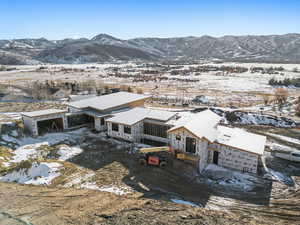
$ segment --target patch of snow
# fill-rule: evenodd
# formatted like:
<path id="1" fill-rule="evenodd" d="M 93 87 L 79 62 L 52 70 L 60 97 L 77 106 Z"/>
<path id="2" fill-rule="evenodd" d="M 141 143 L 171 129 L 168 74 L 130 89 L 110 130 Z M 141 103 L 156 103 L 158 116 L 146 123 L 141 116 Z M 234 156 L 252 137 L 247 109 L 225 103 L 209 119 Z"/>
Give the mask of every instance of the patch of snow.
<path id="1" fill-rule="evenodd" d="M 19 162 L 33 158 L 37 158 L 38 156 L 38 150 L 37 150 L 40 146 L 44 145 L 48 145 L 48 142 L 40 142 L 42 143 L 38 143 L 29 145 L 25 145 L 21 147 L 20 147 L 13 152 L 14 154 L 14 155 L 10 161 L 10 163 L 19 163 Z"/>
<path id="2" fill-rule="evenodd" d="M 209 164 L 205 169 L 205 170 L 216 171 L 222 171 L 227 172 L 228 170 L 228 169 L 218 166 L 214 164 Z"/>
<path id="3" fill-rule="evenodd" d="M 234 112 L 235 113 L 233 114 L 239 118 L 239 121 L 234 122 L 238 124 L 242 124 L 249 125 L 247 124 L 265 125 L 269 125 L 279 127 L 295 127 L 295 122 L 291 120 L 289 120 L 282 118 L 278 118 L 273 116 L 260 114 L 256 113 Z"/>
<path id="4" fill-rule="evenodd" d="M 287 185 L 293 186 L 294 184 L 294 180 L 290 177 L 278 171 L 273 170 L 269 168 L 268 169 L 268 173 L 265 174 L 264 177 L 267 178 L 276 180 L 283 183 Z"/>
<path id="5" fill-rule="evenodd" d="M 289 152 L 296 151 L 298 150 L 295 148 L 294 148 L 287 146 L 276 143 L 271 143 L 269 146 L 271 150 L 277 151 L 276 150 Z"/>
<path id="6" fill-rule="evenodd" d="M 210 196 L 208 201 L 205 206 L 206 209 L 213 210 L 223 211 L 227 211 L 227 208 L 233 206 L 234 204 L 234 202 L 232 198 L 226 198 L 219 196 Z"/>
<path id="7" fill-rule="evenodd" d="M 66 146 L 62 146 L 62 148 L 61 146 L 57 152 L 60 156 L 59 158 L 60 160 L 64 160 L 64 161 L 75 156 L 79 154 L 83 151 L 80 147 L 76 146 L 74 147 Z"/>
<path id="8" fill-rule="evenodd" d="M 88 173 L 84 175 L 83 176 L 79 174 L 76 174 L 72 177 L 76 177 L 74 179 L 67 183 L 62 186 L 66 187 L 70 187 L 81 184 L 81 183 L 85 182 L 90 178 L 94 176 L 96 174 L 93 172 L 89 173 Z"/>
<path id="9" fill-rule="evenodd" d="M 11 143 L 16 143 L 14 144 L 18 143 L 18 140 L 13 137 L 10 136 L 6 134 L 1 136 L 4 141 Z"/>
<path id="10" fill-rule="evenodd" d="M 13 120 L 20 120 L 22 118 L 21 113 L 13 112 L 1 112 L 0 115 L 3 115 Z"/>
<path id="11" fill-rule="evenodd" d="M 13 130 L 10 134 L 11 136 L 16 137 L 18 136 L 18 132 L 15 130 Z"/>
<path id="12" fill-rule="evenodd" d="M 100 191 L 108 192 L 113 193 L 119 195 L 125 195 L 131 192 L 128 190 L 130 189 L 122 187 L 110 186 L 102 186 L 101 188 L 100 186 Z"/>
<path id="13" fill-rule="evenodd" d="M 208 179 L 205 180 L 205 182 L 211 185 L 218 185 L 229 188 L 230 189 L 237 189 L 239 190 L 248 192 L 253 190 L 256 184 L 260 183 L 259 182 L 258 178 L 249 174 L 231 170 L 213 164 L 209 164 L 205 169 L 204 173 L 203 173 Z"/>
<path id="14" fill-rule="evenodd" d="M 178 199 L 171 199 L 172 202 L 179 204 L 189 205 L 195 207 L 201 207 L 199 205 L 192 202 L 187 201 Z"/>
<path id="15" fill-rule="evenodd" d="M 57 177 L 60 176 L 59 170 L 61 166 L 61 164 L 57 163 L 48 163 L 42 162 L 44 163 L 33 163 L 31 168 L 27 169 L 14 170 L 13 172 L 9 173 L 2 177 L 0 177 L 0 181 L 9 182 L 15 182 L 23 184 L 45 185 L 47 185 L 51 184 L 52 180 Z"/>
<path id="16" fill-rule="evenodd" d="M 104 192 L 108 192 L 113 193 L 117 195 L 125 195 L 130 193 L 130 192 L 129 188 L 123 187 L 119 187 L 111 185 L 103 186 L 99 187 L 95 182 L 88 182 L 83 184 L 79 187 L 89 189 L 96 190 Z"/>
<path id="17" fill-rule="evenodd" d="M 280 139 L 291 143 L 300 145 L 300 139 L 296 139 L 285 136 L 272 133 L 265 133 L 268 135 L 273 137 L 278 138 Z"/>
<path id="18" fill-rule="evenodd" d="M 82 133 L 86 131 L 86 129 L 80 129 L 75 131 L 62 133 L 52 133 L 41 136 L 36 138 L 28 137 L 20 139 L 16 139 L 10 136 L 6 135 L 2 135 L 2 139 L 10 142 L 17 143 L 19 147 L 13 151 L 14 155 L 12 159 L 9 163 L 17 163 L 25 160 L 39 157 L 42 152 L 38 151 L 38 148 L 43 145 L 51 146 L 60 143 L 64 141 L 73 141 L 77 139 L 82 137 Z M 83 150 L 78 147 L 61 147 L 58 153 L 61 157 L 58 159 L 66 160 L 76 155 L 81 153 Z"/>

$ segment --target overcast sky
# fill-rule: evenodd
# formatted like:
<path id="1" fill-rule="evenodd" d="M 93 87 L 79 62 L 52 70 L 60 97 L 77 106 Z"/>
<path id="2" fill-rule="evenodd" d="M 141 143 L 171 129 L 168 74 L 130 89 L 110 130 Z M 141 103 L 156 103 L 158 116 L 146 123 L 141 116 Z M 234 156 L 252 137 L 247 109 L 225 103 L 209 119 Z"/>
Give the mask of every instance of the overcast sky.
<path id="1" fill-rule="evenodd" d="M 36 38 L 43 37 L 53 40 L 67 38 L 92 37 L 100 33 L 106 33 L 124 39 L 139 37 L 168 37 L 209 35 L 213 36 L 236 35 L 300 33 L 300 0 L 189 0 L 108 0 L 104 1 L 100 0 L 0 0 L 0 39 L 27 38 Z"/>

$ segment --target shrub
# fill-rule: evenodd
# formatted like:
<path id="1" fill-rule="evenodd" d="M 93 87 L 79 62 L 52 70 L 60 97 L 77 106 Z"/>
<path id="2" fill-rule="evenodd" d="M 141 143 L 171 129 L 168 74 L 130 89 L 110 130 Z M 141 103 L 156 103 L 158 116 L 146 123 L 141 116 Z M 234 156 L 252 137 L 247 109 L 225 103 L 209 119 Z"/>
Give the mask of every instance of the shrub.
<path id="1" fill-rule="evenodd" d="M 300 78 L 291 79 L 287 78 L 283 80 L 276 80 L 274 77 L 269 80 L 268 84 L 272 86 L 291 86 L 300 87 Z"/>
<path id="2" fill-rule="evenodd" d="M 276 100 L 280 107 L 282 107 L 283 104 L 286 103 L 289 93 L 288 92 L 285 88 L 277 88 L 275 91 L 275 96 Z"/>
<path id="3" fill-rule="evenodd" d="M 300 117 L 300 101 L 296 107 L 296 116 Z"/>
<path id="4" fill-rule="evenodd" d="M 28 169 L 32 167 L 32 162 L 29 160 L 24 160 L 20 162 L 15 168 L 17 170 L 24 169 Z"/>

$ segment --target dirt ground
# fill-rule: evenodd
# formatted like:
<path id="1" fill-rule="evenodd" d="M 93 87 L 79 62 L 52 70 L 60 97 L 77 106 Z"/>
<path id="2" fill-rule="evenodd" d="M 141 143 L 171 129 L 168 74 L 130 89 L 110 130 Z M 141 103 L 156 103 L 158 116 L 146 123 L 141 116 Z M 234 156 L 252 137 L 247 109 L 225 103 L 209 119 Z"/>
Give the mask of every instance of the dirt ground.
<path id="1" fill-rule="evenodd" d="M 142 225 L 157 224 L 244 224 L 269 224 L 247 216 L 240 216 L 235 213 L 227 213 L 196 208 L 189 206 L 173 204 L 165 201 L 160 201 L 144 198 L 137 194 L 123 197 L 108 193 L 98 191 L 42 187 L 21 185 L 5 183 L 0 183 L 0 199 L 2 203 L 0 213 L 0 224 L 12 225 L 13 224 L 55 225 L 72 224 L 138 224 Z"/>

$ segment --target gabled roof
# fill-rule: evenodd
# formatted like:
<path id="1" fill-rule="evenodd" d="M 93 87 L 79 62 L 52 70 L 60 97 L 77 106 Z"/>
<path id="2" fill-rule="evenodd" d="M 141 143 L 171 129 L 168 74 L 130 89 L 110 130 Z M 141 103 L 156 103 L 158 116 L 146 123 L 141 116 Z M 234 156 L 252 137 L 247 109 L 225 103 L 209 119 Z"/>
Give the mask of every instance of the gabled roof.
<path id="1" fill-rule="evenodd" d="M 89 98 L 76 101 L 72 102 L 68 104 L 69 106 L 82 109 L 85 108 L 91 108 L 96 109 L 101 111 L 127 104 L 133 102 L 149 98 L 149 96 L 148 96 L 137 94 L 126 92 L 118 92 L 116 93 Z"/>
<path id="2" fill-rule="evenodd" d="M 139 107 L 137 107 L 127 111 L 115 114 L 115 116 L 106 120 L 107 122 L 111 122 L 123 124 L 131 126 L 132 125 L 147 118 L 148 119 L 158 120 L 163 122 L 167 121 L 177 114 L 175 113 L 177 112 L 173 112 L 162 110 L 157 110 Z"/>
<path id="3" fill-rule="evenodd" d="M 264 151 L 266 141 L 266 137 L 261 135 L 253 134 L 255 133 L 250 133 L 238 128 L 231 128 L 223 126 L 218 126 L 217 131 L 218 129 L 218 136 L 216 142 L 221 144 L 235 148 L 242 150 L 260 155 L 262 155 Z"/>
<path id="4" fill-rule="evenodd" d="M 178 129 L 183 128 L 189 131 L 194 135 L 201 139 L 204 138 L 208 140 L 209 142 L 213 142 L 216 140 L 218 133 L 216 127 L 219 122 L 220 122 L 221 118 L 220 116 L 219 116 L 215 113 L 209 110 L 207 110 L 197 113 L 186 121 L 186 118 L 179 119 L 176 123 L 175 126 L 167 131 L 171 133 Z"/>
<path id="5" fill-rule="evenodd" d="M 42 110 L 29 112 L 25 112 L 21 113 L 21 115 L 29 117 L 35 117 L 47 115 L 60 113 L 64 113 L 68 112 L 66 110 L 54 109 L 45 109 L 47 110 Z"/>

